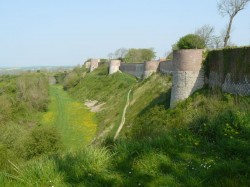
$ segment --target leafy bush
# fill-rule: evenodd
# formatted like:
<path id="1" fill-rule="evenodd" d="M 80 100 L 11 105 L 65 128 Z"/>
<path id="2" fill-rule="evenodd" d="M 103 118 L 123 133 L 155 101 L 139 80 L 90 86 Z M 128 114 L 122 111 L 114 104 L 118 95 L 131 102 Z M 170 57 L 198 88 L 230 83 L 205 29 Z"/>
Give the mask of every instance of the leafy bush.
<path id="1" fill-rule="evenodd" d="M 66 72 L 60 72 L 56 73 L 54 77 L 55 77 L 57 85 L 58 84 L 63 84 L 64 79 L 66 76 Z"/>
<path id="2" fill-rule="evenodd" d="M 155 53 L 153 49 L 137 49 L 131 48 L 133 49 L 129 49 L 124 58 L 125 62 L 133 63 L 134 62 L 140 62 L 149 61 L 155 58 Z"/>
<path id="3" fill-rule="evenodd" d="M 180 39 L 177 44 L 178 49 L 202 49 L 206 47 L 205 44 L 205 42 L 200 36 L 192 34 L 189 34 L 181 38 Z"/>
<path id="4" fill-rule="evenodd" d="M 68 73 L 64 79 L 63 85 L 65 90 L 66 89 L 67 91 L 67 89 L 75 87 L 79 81 L 79 77 L 80 78 L 76 72 L 75 71 L 71 71 L 73 72 Z"/>
<path id="5" fill-rule="evenodd" d="M 19 100 L 19 102 L 23 102 L 28 105 L 31 109 L 34 109 L 40 111 L 44 111 L 47 109 L 48 101 L 48 90 L 49 84 L 48 79 L 45 75 L 39 74 L 25 74 L 18 77 L 17 82 L 17 96 Z"/>
<path id="6" fill-rule="evenodd" d="M 23 152 L 24 156 L 28 159 L 30 159 L 33 157 L 39 156 L 45 154 L 53 153 L 58 151 L 62 146 L 61 142 L 61 138 L 59 134 L 56 130 L 57 129 L 53 128 L 39 126 L 33 129 L 24 141 L 23 144 Z"/>

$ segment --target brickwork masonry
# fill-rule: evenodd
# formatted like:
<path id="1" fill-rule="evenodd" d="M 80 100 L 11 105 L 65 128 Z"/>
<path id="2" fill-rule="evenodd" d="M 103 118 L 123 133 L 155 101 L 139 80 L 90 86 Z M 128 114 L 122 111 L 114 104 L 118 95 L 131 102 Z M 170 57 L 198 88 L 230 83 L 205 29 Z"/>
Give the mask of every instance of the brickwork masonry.
<path id="1" fill-rule="evenodd" d="M 175 106 L 177 102 L 185 99 L 189 97 L 192 93 L 201 88 L 204 86 L 204 72 L 202 68 L 202 54 L 203 50 L 197 49 L 190 49 L 186 50 L 182 50 L 174 51 L 173 54 L 173 77 L 171 95 L 170 107 L 172 108 Z"/>

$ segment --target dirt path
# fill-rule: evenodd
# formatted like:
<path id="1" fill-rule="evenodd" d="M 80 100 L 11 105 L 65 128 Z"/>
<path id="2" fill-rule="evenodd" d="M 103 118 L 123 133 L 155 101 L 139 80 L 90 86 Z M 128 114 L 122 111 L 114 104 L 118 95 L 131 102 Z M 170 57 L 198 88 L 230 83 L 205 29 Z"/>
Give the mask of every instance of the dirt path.
<path id="1" fill-rule="evenodd" d="M 81 103 L 74 100 L 63 90 L 61 86 L 52 85 L 50 88 L 50 93 L 51 101 L 48 112 L 44 114 L 43 119 L 43 124 L 53 126 L 58 129 L 61 134 L 63 141 L 64 145 L 69 149 L 77 149 L 82 146 L 88 144 L 94 138 L 96 131 L 97 123 L 96 125 L 95 114 L 92 112 L 85 106 Z"/>
<path id="2" fill-rule="evenodd" d="M 127 99 L 126 104 L 123 111 L 121 123 L 120 122 L 119 128 L 118 128 L 114 137 L 114 140 L 116 140 L 119 135 L 120 131 L 122 130 L 124 123 L 125 125 L 126 116 L 125 118 L 126 114 L 126 112 L 128 105 L 129 107 L 130 94 L 132 90 L 133 89 L 130 89 L 127 95 Z"/>

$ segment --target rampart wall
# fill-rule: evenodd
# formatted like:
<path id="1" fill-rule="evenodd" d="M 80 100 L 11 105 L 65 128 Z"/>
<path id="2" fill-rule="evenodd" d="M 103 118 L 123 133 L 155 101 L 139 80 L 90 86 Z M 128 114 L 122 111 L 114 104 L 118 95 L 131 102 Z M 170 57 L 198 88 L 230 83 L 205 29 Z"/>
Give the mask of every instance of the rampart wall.
<path id="1" fill-rule="evenodd" d="M 120 71 L 125 72 L 139 78 L 147 78 L 154 72 L 158 71 L 162 73 L 169 74 L 173 76 L 171 95 L 170 107 L 174 107 L 176 103 L 189 97 L 192 93 L 202 88 L 206 82 L 211 88 L 220 88 L 222 91 L 234 94 L 245 95 L 250 95 L 250 47 L 246 47 L 242 48 L 238 48 L 209 51 L 206 59 L 203 59 L 203 49 L 192 49 L 178 50 L 173 52 L 173 60 L 163 61 L 151 61 L 143 63 L 122 63 L 118 60 L 112 60 L 109 64 L 109 70 L 110 74 Z M 98 60 L 91 60 L 90 65 L 90 71 L 98 67 Z"/>
<path id="2" fill-rule="evenodd" d="M 144 63 L 144 67 L 143 78 L 145 79 L 151 76 L 153 74 L 151 73 L 157 72 L 159 65 L 159 61 L 155 61 L 155 60 L 153 61 L 148 61 Z"/>
<path id="3" fill-rule="evenodd" d="M 205 62 L 205 67 L 207 82 L 211 88 L 218 88 L 222 89 L 222 91 L 234 94 L 245 95 L 250 95 L 250 47 L 245 47 L 241 48 L 232 48 L 220 50 L 216 50 L 209 52 Z"/>
<path id="4" fill-rule="evenodd" d="M 163 61 L 159 63 L 159 71 L 162 73 L 167 74 L 171 74 L 173 71 L 173 61 L 171 60 L 166 60 L 168 61 Z"/>
<path id="5" fill-rule="evenodd" d="M 142 78 L 144 73 L 144 63 L 121 63 L 120 68 L 121 71 L 124 72 L 125 72 L 134 76 L 138 78 Z"/>

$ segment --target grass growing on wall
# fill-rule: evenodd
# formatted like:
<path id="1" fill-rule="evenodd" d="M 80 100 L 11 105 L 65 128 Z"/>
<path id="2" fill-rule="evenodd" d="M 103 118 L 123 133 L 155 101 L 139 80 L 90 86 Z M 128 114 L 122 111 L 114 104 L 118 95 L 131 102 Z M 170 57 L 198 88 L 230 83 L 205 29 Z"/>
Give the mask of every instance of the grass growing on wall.
<path id="1" fill-rule="evenodd" d="M 204 63 L 205 71 L 206 76 L 209 77 L 210 70 L 218 73 L 222 75 L 223 81 L 228 72 L 229 73 L 230 73 L 234 82 L 236 82 L 244 80 L 245 76 L 250 76 L 250 47 L 243 47 L 239 48 L 228 48 L 217 50 L 209 51 L 208 54 Z"/>

